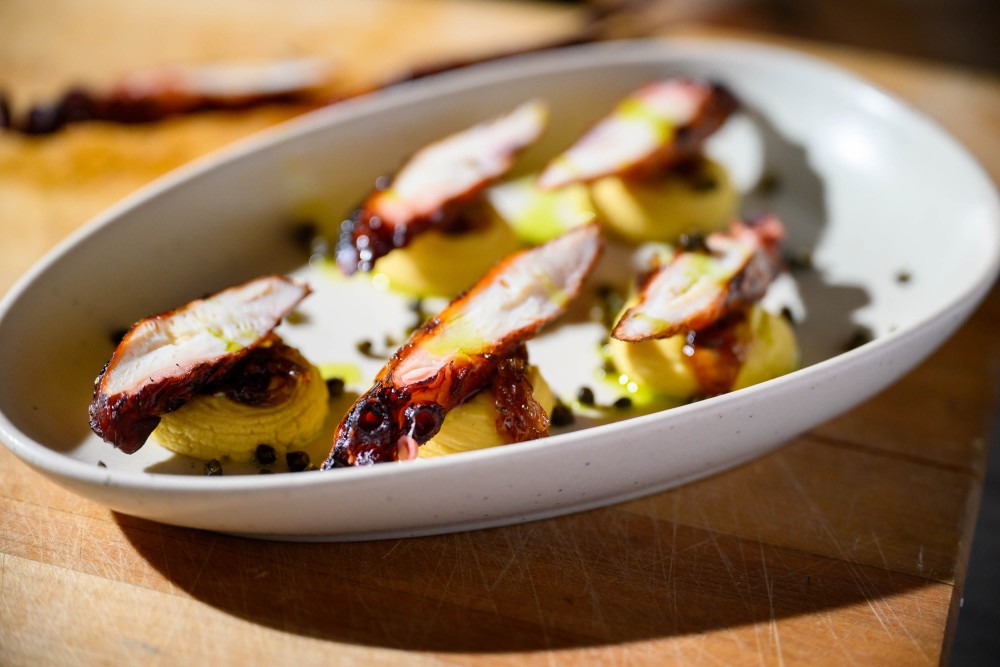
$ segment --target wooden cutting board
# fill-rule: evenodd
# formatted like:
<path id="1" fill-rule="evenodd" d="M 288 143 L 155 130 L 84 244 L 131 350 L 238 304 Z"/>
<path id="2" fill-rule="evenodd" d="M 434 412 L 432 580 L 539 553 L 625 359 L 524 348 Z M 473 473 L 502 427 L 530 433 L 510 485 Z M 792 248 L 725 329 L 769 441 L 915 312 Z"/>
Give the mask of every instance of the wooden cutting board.
<path id="1" fill-rule="evenodd" d="M 973 320 L 926 363 L 881 395 L 762 459 L 696 484 L 617 506 L 526 525 L 435 537 L 350 544 L 265 543 L 162 525 L 118 515 L 62 490 L 0 449 L 0 664 L 409 664 L 556 665 L 693 663 L 922 664 L 938 662 L 947 649 L 976 512 L 1000 368 L 1000 294 L 995 289 Z M 166 62 L 316 55 L 335 61 L 345 87 L 381 79 L 419 63 L 488 53 L 573 36 L 585 22 L 579 9 L 562 5 L 496 2 L 269 2 L 262 0 L 155 3 L 5 0 L 0 6 L 0 79 L 18 106 L 55 93 L 74 80 L 104 82 L 132 68 Z M 28 265 L 93 214 L 160 173 L 296 112 L 293 108 L 210 114 L 144 127 L 81 126 L 42 140 L 0 133 L 0 290 L 6 290 Z M 904 97 L 954 132 L 1000 181 L 1000 82 L 986 75 L 856 51 L 789 43 L 854 70 Z M 677 25 L 669 33 L 715 39 L 719 34 Z"/>

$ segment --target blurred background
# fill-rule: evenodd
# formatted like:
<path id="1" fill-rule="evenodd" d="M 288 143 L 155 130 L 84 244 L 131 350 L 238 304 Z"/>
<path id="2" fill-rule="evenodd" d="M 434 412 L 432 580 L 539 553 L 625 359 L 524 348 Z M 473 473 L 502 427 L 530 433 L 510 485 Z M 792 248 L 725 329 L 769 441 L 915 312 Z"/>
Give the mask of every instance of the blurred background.
<path id="1" fill-rule="evenodd" d="M 611 12 L 635 17 L 631 28 L 636 31 L 672 23 L 695 23 L 755 31 L 876 49 L 903 55 L 949 62 L 985 69 L 995 73 L 1000 71 L 1000 3 L 990 0 L 642 0 L 592 0 L 591 5 Z"/>

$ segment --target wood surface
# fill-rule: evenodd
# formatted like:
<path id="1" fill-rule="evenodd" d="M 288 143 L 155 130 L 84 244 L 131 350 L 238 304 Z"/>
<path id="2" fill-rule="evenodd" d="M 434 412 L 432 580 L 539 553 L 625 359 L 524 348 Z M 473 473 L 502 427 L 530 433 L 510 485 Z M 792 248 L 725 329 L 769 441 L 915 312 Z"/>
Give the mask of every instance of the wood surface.
<path id="1" fill-rule="evenodd" d="M 1000 371 L 1000 293 L 996 288 L 970 322 L 931 359 L 876 398 L 765 457 L 724 474 L 669 492 L 607 508 L 519 526 L 435 537 L 350 544 L 266 543 L 162 525 L 109 512 L 52 484 L 0 448 L 0 664 L 221 664 L 496 665 L 683 664 L 930 664 L 946 657 L 975 517 Z M 0 8 L 8 39 L 0 40 L 0 80 L 20 106 L 77 80 L 104 81 L 132 67 L 163 62 L 312 54 L 337 57 L 345 86 L 380 79 L 419 63 L 571 37 L 584 23 L 579 10 L 560 5 L 483 2 L 286 2 L 144 3 L 98 0 L 86 3 L 7 0 Z M 0 290 L 6 290 L 33 261 L 87 218 L 161 172 L 295 112 L 273 108 L 238 114 L 208 114 L 146 127 L 80 126 L 46 140 L 0 134 Z M 785 42 L 851 69 L 900 95 L 953 131 L 1000 182 L 1000 81 L 982 74 L 852 50 Z M 691 26 L 673 26 L 668 33 L 713 38 L 720 34 Z"/>

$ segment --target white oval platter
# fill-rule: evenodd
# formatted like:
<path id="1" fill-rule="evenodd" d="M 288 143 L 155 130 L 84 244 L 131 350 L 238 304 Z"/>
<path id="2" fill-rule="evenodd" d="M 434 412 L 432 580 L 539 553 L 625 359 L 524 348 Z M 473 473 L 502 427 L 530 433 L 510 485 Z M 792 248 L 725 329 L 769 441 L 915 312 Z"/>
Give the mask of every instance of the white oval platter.
<path id="1" fill-rule="evenodd" d="M 738 43 L 646 41 L 593 45 L 512 58 L 418 81 L 314 112 L 174 172 L 109 210 L 56 248 L 7 293 L 0 306 L 0 438 L 19 458 L 55 481 L 118 512 L 179 525 L 278 539 L 343 540 L 428 534 L 517 523 L 592 508 L 656 492 L 717 472 L 762 454 L 884 389 L 932 352 L 968 317 L 995 279 L 1000 259 L 1000 206 L 992 182 L 958 144 L 928 120 L 874 87 L 828 65 L 787 51 Z M 151 443 L 129 458 L 90 433 L 86 411 L 95 377 L 112 351 L 108 332 L 201 295 L 270 271 L 290 273 L 320 285 L 303 306 L 303 322 L 282 325 L 281 334 L 316 363 L 355 363 L 370 377 L 380 364 L 355 355 L 354 342 L 396 333 L 409 322 L 404 299 L 362 280 L 336 281 L 289 240 L 290 223 L 304 210 L 346 214 L 379 177 L 424 143 L 537 97 L 551 105 L 552 123 L 543 141 L 523 157 L 526 170 L 559 151 L 631 88 L 657 77 L 678 74 L 717 78 L 745 102 L 745 111 L 713 139 L 708 150 L 728 167 L 738 185 L 746 191 L 766 172 L 779 175 L 781 188 L 765 200 L 748 195 L 744 207 L 771 206 L 789 225 L 791 248 L 811 249 L 815 270 L 768 297 L 797 311 L 804 368 L 758 386 L 669 410 L 563 433 L 541 441 L 404 464 L 298 474 L 201 476 L 199 467 Z M 532 358 L 564 396 L 594 377 L 592 363 L 583 362 L 601 335 L 590 323 L 558 326 L 531 344 Z M 861 327 L 873 341 L 845 353 L 842 345 Z"/>

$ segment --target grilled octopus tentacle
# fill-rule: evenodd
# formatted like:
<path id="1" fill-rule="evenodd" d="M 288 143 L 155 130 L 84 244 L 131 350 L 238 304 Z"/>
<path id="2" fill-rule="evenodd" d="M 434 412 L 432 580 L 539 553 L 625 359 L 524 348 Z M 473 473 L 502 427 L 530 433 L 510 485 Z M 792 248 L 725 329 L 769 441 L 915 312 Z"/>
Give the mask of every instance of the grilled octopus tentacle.
<path id="1" fill-rule="evenodd" d="M 772 214 L 744 223 L 734 221 L 726 233 L 717 232 L 708 236 L 706 242 L 708 252 L 680 252 L 650 276 L 639 294 L 637 303 L 625 311 L 610 334 L 620 340 L 635 342 L 651 339 L 664 338 L 686 331 L 703 329 L 736 310 L 759 300 L 782 268 L 780 247 L 785 235 L 783 224 Z"/>
<path id="2" fill-rule="evenodd" d="M 337 250 L 337 263 L 345 274 L 371 270 L 376 260 L 394 249 L 408 245 L 414 236 L 433 226 L 447 227 L 482 190 L 510 169 L 517 154 L 537 139 L 544 128 L 547 116 L 546 108 L 540 102 L 532 101 L 521 105 L 506 115 L 484 122 L 428 145 L 414 154 L 395 176 L 386 189 L 373 191 L 343 227 Z"/>
<path id="3" fill-rule="evenodd" d="M 99 120 L 129 124 L 153 122 L 178 114 L 217 109 L 242 109 L 269 103 L 319 104 L 323 102 L 321 95 L 331 80 L 331 69 L 321 61 L 310 59 L 290 59 L 264 63 L 224 63 L 162 66 L 131 72 L 108 89 L 71 88 L 55 101 L 33 106 L 18 122 L 11 123 L 14 129 L 30 134 L 50 134 L 71 123 Z"/>
<path id="4" fill-rule="evenodd" d="M 223 376 L 256 347 L 271 336 L 271 332 L 280 322 L 310 291 L 307 286 L 280 276 L 266 276 L 194 301 L 178 309 L 141 320 L 130 329 L 97 379 L 89 412 L 91 429 L 106 441 L 128 454 L 138 450 L 159 423 L 161 415 L 175 410 L 193 397 L 201 388 Z"/>
<path id="5" fill-rule="evenodd" d="M 597 226 L 592 224 L 574 229 L 546 244 L 512 255 L 499 263 L 474 286 L 413 334 L 379 373 L 372 388 L 358 399 L 336 431 L 334 447 L 323 469 L 413 458 L 417 447 L 435 435 L 447 413 L 492 382 L 499 364 L 547 323 L 559 316 L 573 299 L 598 258 L 603 243 Z"/>
<path id="6" fill-rule="evenodd" d="M 542 189 L 553 189 L 580 182 L 589 182 L 611 175 L 638 176 L 664 169 L 696 156 L 706 138 L 716 131 L 738 107 L 737 99 L 721 84 L 676 78 L 651 83 L 637 90 L 621 101 L 611 113 L 602 119 L 561 155 L 552 160 L 539 177 L 538 184 Z"/>

